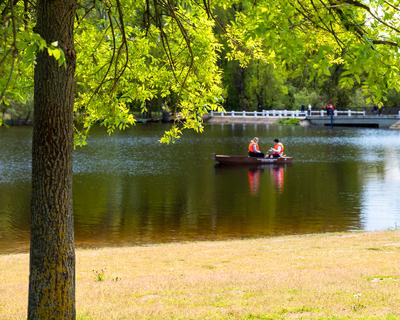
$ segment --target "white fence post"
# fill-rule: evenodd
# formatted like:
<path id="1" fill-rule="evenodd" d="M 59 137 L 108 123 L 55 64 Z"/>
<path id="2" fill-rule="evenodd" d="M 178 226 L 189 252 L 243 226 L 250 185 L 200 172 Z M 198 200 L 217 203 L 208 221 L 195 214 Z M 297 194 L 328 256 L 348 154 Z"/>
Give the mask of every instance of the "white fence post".
<path id="1" fill-rule="evenodd" d="M 338 111 L 336 110 L 334 110 L 334 116 L 337 116 L 338 115 Z"/>
<path id="2" fill-rule="evenodd" d="M 320 113 L 321 116 L 324 116 L 324 110 L 321 110 Z"/>
<path id="3" fill-rule="evenodd" d="M 351 110 L 348 110 L 348 116 L 351 117 Z"/>
<path id="4" fill-rule="evenodd" d="M 257 117 L 257 111 L 254 111 L 254 116 Z"/>
<path id="5" fill-rule="evenodd" d="M 224 117 L 224 112 L 221 112 L 221 117 Z"/>

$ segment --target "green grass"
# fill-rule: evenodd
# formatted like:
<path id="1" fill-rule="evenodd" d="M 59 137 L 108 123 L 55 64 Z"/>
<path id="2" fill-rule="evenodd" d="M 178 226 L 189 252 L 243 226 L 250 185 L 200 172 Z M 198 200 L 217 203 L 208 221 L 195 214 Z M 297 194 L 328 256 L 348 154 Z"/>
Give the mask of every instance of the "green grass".
<path id="1" fill-rule="evenodd" d="M 283 125 L 298 125 L 300 123 L 300 119 L 294 118 L 285 118 L 287 119 L 283 119 L 279 120 L 278 124 Z"/>

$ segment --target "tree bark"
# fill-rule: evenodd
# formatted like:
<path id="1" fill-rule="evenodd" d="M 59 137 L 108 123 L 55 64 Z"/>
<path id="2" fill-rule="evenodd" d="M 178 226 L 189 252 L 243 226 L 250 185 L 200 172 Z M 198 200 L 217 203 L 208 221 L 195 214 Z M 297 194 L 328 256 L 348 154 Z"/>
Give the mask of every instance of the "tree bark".
<path id="1" fill-rule="evenodd" d="M 32 156 L 31 234 L 28 319 L 75 319 L 75 259 L 72 202 L 72 162 L 73 140 L 73 117 L 75 54 L 73 40 L 74 17 L 76 8 L 76 0 L 39 0 L 37 4 L 37 24 L 35 29 L 49 44 L 55 41 L 64 50 L 66 57 L 66 66 L 59 66 L 57 61 L 45 51 L 38 54 L 34 80 L 34 116 Z"/>

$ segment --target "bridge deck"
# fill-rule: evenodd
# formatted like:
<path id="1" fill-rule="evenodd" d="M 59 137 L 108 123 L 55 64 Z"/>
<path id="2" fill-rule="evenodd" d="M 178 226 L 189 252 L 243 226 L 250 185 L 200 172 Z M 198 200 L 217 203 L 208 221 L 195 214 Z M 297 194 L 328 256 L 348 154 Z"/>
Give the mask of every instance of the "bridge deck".
<path id="1" fill-rule="evenodd" d="M 306 118 L 312 125 L 333 126 L 365 127 L 386 128 L 390 127 L 400 120 L 400 118 L 396 115 L 383 115 L 379 116 L 373 115 L 367 115 L 363 116 L 357 115 L 352 117 L 344 116 L 335 116 L 331 118 L 330 116 L 307 116 Z"/>

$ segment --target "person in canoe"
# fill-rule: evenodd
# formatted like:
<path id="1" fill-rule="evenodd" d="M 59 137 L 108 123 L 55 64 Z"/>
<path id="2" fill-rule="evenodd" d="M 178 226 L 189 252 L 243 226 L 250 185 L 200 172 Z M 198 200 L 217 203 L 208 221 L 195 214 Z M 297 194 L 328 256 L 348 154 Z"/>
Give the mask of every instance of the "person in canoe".
<path id="1" fill-rule="evenodd" d="M 258 143 L 259 139 L 256 137 L 254 137 L 250 142 L 248 148 L 248 155 L 251 157 L 263 158 L 265 157 L 264 153 L 263 153 L 260 151 Z"/>
<path id="2" fill-rule="evenodd" d="M 274 139 L 274 146 L 270 149 L 269 150 L 269 158 L 278 158 L 284 156 L 284 145 L 278 140 L 280 139 Z"/>

